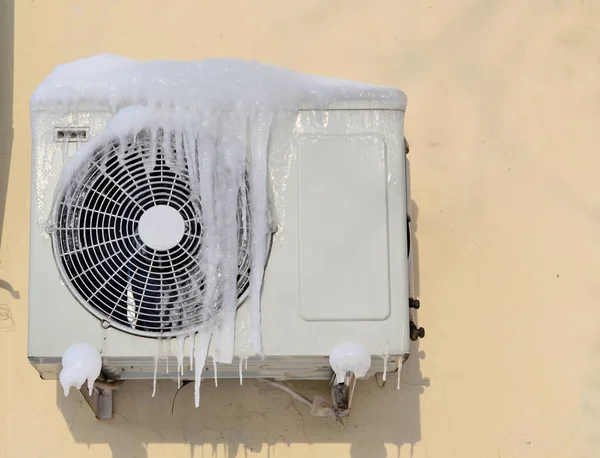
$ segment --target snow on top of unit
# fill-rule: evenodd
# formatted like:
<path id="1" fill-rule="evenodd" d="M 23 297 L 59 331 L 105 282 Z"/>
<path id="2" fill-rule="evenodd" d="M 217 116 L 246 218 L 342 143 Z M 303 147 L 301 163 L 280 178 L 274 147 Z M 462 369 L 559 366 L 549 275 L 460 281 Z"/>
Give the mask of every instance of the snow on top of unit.
<path id="1" fill-rule="evenodd" d="M 58 105 L 67 108 L 84 103 L 94 106 L 107 104 L 115 111 L 126 105 L 146 105 L 164 108 L 181 108 L 204 111 L 213 107 L 250 108 L 256 105 L 272 108 L 320 108 L 335 102 L 389 102 L 396 108 L 404 109 L 406 98 L 403 92 L 397 89 L 304 74 L 275 66 L 237 59 L 209 59 L 201 61 L 173 61 L 167 60 L 141 61 L 109 54 L 102 54 L 58 66 L 41 84 L 33 94 L 31 101 L 33 109 Z"/>

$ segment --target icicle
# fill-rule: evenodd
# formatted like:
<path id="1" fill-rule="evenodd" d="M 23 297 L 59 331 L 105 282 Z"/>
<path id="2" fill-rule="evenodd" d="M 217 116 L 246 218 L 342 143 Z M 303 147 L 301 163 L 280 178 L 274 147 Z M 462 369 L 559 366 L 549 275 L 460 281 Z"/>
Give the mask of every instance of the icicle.
<path id="1" fill-rule="evenodd" d="M 211 338 L 211 334 L 205 330 L 197 333 L 198 341 L 196 344 L 195 359 L 195 376 L 194 385 L 195 407 L 199 407 L 201 378 L 203 369 L 206 361 L 209 346 Z"/>
<path id="2" fill-rule="evenodd" d="M 189 359 L 190 366 L 190 370 L 194 370 L 194 358 L 193 358 L 195 346 L 195 332 L 189 335 L 190 344 Z"/>
<path id="3" fill-rule="evenodd" d="M 184 153 L 182 143 L 183 137 L 183 133 L 180 127 L 176 126 L 174 130 L 175 142 L 175 161 L 178 166 L 184 162 Z"/>
<path id="4" fill-rule="evenodd" d="M 158 356 L 155 356 L 154 361 L 154 369 L 153 382 L 153 386 L 152 397 L 155 397 L 156 391 L 157 381 L 158 363 L 159 359 Z"/>
<path id="5" fill-rule="evenodd" d="M 251 143 L 252 165 L 250 172 L 250 187 L 251 239 L 252 243 L 251 250 L 252 264 L 250 278 L 250 290 L 251 338 L 255 354 L 262 355 L 262 349 L 260 315 L 260 306 L 262 285 L 266 256 L 266 241 L 268 232 L 267 183 L 267 150 L 271 124 L 273 116 L 271 112 L 261 111 L 253 118 Z"/>
<path id="6" fill-rule="evenodd" d="M 218 350 L 216 352 L 218 362 L 229 364 L 233 362 L 234 341 L 235 335 L 235 310 L 233 311 L 224 312 L 221 318 L 222 323 L 218 335 L 219 341 L 216 347 Z"/>
<path id="7" fill-rule="evenodd" d="M 200 266 L 205 277 L 204 304 L 212 304 L 216 301 L 218 294 L 220 256 L 218 251 L 220 243 L 216 201 L 215 194 L 217 183 L 215 176 L 215 164 L 217 157 L 216 144 L 217 132 L 216 113 L 205 113 L 199 127 L 199 132 L 197 138 L 197 162 L 198 166 L 200 199 L 202 203 L 202 222 L 204 242 L 201 246 L 201 261 Z M 218 336 L 215 336 L 215 354 L 222 358 L 221 345 L 221 333 L 218 329 Z"/>
<path id="8" fill-rule="evenodd" d="M 169 374 L 169 360 L 171 345 L 171 339 L 162 339 L 163 348 L 162 346 L 162 353 L 166 363 L 166 374 Z M 166 345 L 166 350 L 165 348 Z"/>
<path id="9" fill-rule="evenodd" d="M 382 356 L 384 363 L 383 377 L 382 378 L 385 383 L 387 375 L 388 360 L 389 356 L 387 353 L 383 356 Z"/>
<path id="10" fill-rule="evenodd" d="M 217 364 L 216 360 L 213 355 L 212 360 L 213 365 L 214 379 L 215 387 L 218 387 L 218 381 L 217 368 Z"/>
<path id="11" fill-rule="evenodd" d="M 242 180 L 246 157 L 246 144 L 245 140 L 246 126 L 246 116 L 242 113 L 236 112 L 223 114 L 220 118 L 216 157 L 217 161 L 215 190 L 220 198 L 215 198 L 215 205 L 217 221 L 217 227 L 219 231 L 218 248 L 220 257 L 219 270 L 221 277 L 219 283 L 222 308 L 221 313 L 220 340 L 218 360 L 222 361 L 231 362 L 233 357 L 235 329 L 235 317 L 237 302 L 238 249 L 238 196 Z"/>
<path id="12" fill-rule="evenodd" d="M 179 130 L 177 134 L 178 142 L 178 152 L 175 157 L 176 163 L 177 168 L 183 168 L 185 164 L 186 154 L 190 154 L 186 151 L 185 138 L 185 126 L 181 126 L 181 130 Z M 194 174 L 196 170 L 190 170 L 190 175 Z M 187 166 L 190 167 L 190 165 Z"/>
<path id="13" fill-rule="evenodd" d="M 247 369 L 247 363 L 248 357 L 244 357 L 240 356 L 239 359 L 239 373 L 240 385 L 244 384 L 243 383 L 243 371 L 242 369 L 244 364 L 246 371 Z"/>
<path id="14" fill-rule="evenodd" d="M 401 389 L 400 388 L 401 372 L 401 371 L 403 364 L 401 360 L 400 360 L 398 365 L 397 376 L 397 390 Z"/>
<path id="15" fill-rule="evenodd" d="M 247 222 L 248 195 L 248 191 L 247 187 L 245 183 L 243 183 L 241 189 L 241 206 L 242 216 L 241 218 L 242 222 Z M 241 237 L 244 242 L 248 239 L 248 225 L 243 223 L 242 229 L 242 233 Z"/>
<path id="16" fill-rule="evenodd" d="M 150 172 L 153 170 L 156 165 L 157 161 L 158 139 L 158 130 L 156 126 L 152 126 L 150 130 L 150 158 L 149 162 Z"/>
<path id="17" fill-rule="evenodd" d="M 172 132 L 169 126 L 163 126 L 163 138 L 162 147 L 163 157 L 167 166 L 169 167 L 173 165 L 174 162 L 173 157 L 173 150 L 171 142 Z"/>
<path id="18" fill-rule="evenodd" d="M 119 137 L 119 146 L 118 151 L 117 153 L 121 160 L 121 161 L 125 162 L 126 155 L 128 150 L 128 146 L 130 142 L 131 144 L 132 138 L 127 135 L 122 135 L 120 136 Z M 134 142 L 135 144 L 135 140 L 134 138 Z"/>
<path id="19" fill-rule="evenodd" d="M 116 147 L 117 159 L 120 165 L 124 165 L 125 163 L 126 147 L 126 143 L 125 142 L 127 141 L 124 136 L 120 135 L 118 138 L 118 144 L 114 146 Z"/>
<path id="20" fill-rule="evenodd" d="M 184 350 L 185 336 L 178 336 L 177 339 L 177 344 L 178 346 L 177 351 L 178 371 L 182 376 L 184 372 Z"/>
<path id="21" fill-rule="evenodd" d="M 178 336 L 177 339 L 177 376 L 178 388 L 182 387 L 181 386 L 181 375 L 183 375 L 183 364 L 184 342 L 185 336 Z"/>
<path id="22" fill-rule="evenodd" d="M 63 160 L 63 164 L 67 163 L 69 159 L 68 154 L 69 146 L 69 142 L 68 131 L 63 132 L 64 136 L 61 143 L 62 156 Z"/>
<path id="23" fill-rule="evenodd" d="M 189 121 L 185 123 L 183 134 L 183 144 L 185 152 L 185 159 L 187 162 L 188 174 L 190 182 L 190 187 L 193 195 L 197 195 L 199 188 L 199 174 L 198 157 L 196 143 L 196 135 L 197 131 L 194 127 L 194 123 Z M 176 164 L 180 167 L 183 167 L 183 164 Z"/>

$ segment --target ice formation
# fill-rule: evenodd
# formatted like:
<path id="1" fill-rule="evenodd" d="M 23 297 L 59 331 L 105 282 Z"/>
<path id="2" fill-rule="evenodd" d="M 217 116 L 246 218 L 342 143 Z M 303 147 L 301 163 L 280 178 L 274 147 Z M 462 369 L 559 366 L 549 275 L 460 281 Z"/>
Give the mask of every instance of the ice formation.
<path id="1" fill-rule="evenodd" d="M 247 175 L 248 190 L 241 193 L 251 215 L 249 231 L 251 265 L 248 300 L 251 320 L 251 340 L 254 354 L 262 354 L 260 323 L 260 299 L 270 225 L 268 156 L 281 142 L 273 140 L 274 124 L 284 119 L 293 126 L 299 108 L 317 109 L 344 102 L 389 100 L 404 102 L 404 94 L 396 89 L 307 75 L 268 65 L 233 59 L 212 59 L 196 62 L 142 61 L 106 54 L 80 60 L 57 67 L 36 90 L 31 99 L 32 117 L 48 109 L 69 113 L 112 111 L 113 117 L 106 130 L 83 145 L 62 170 L 61 183 L 67 183 L 99 148 L 118 138 L 121 145 L 145 131 L 151 135 L 153 155 L 157 149 L 159 136 L 175 138 L 175 149 L 165 144 L 165 160 L 187 165 L 189 171 L 190 191 L 202 204 L 202 248 L 199 262 L 205 278 L 205 307 L 213 307 L 220 298 L 220 307 L 213 320 L 196 328 L 186 328 L 177 339 L 178 379 L 183 371 L 183 346 L 186 336 L 190 339 L 190 363 L 194 365 L 198 385 L 211 338 L 216 384 L 216 362 L 231 363 L 233 359 L 237 297 L 236 285 L 238 244 L 237 200 Z M 364 354 L 359 351 L 353 358 L 347 347 L 346 351 L 332 355 L 336 371 L 352 368 L 360 377 L 368 368 Z M 52 167 L 39 158 L 37 196 L 43 198 Z M 159 249 L 163 246 L 149 227 L 144 236 Z M 177 234 L 167 234 L 165 243 L 169 246 L 177 239 Z M 180 231 L 180 221 L 173 221 L 173 231 Z M 33 131 L 34 137 L 53 134 Z M 198 405 L 199 389 L 196 385 L 196 401 Z"/>
<path id="2" fill-rule="evenodd" d="M 195 368 L 194 387 L 195 407 L 199 407 L 201 377 L 205 362 L 207 357 L 210 340 L 210 335 L 205 333 L 199 333 L 193 337 L 198 340 L 195 345 Z"/>
<path id="3" fill-rule="evenodd" d="M 159 359 L 157 355 L 154 360 L 154 367 L 153 380 L 153 384 L 152 397 L 154 397 L 156 393 L 157 378 L 158 370 L 158 365 Z"/>
<path id="4" fill-rule="evenodd" d="M 91 345 L 86 343 L 80 343 L 70 346 L 65 352 L 62 359 L 62 364 L 63 368 L 60 373 L 60 382 L 64 391 L 64 396 L 68 395 L 70 387 L 80 388 L 86 380 L 89 393 L 91 396 L 94 382 L 100 374 L 102 366 L 101 356 L 97 349 Z"/>
<path id="5" fill-rule="evenodd" d="M 239 360 L 239 377 L 240 385 L 243 385 L 243 366 L 242 368 L 243 362 L 243 357 L 240 357 Z"/>
<path id="6" fill-rule="evenodd" d="M 401 380 L 401 370 L 403 365 L 401 361 L 399 361 L 397 373 L 397 390 L 401 389 L 400 388 Z"/>
<path id="7" fill-rule="evenodd" d="M 246 356 L 240 356 L 239 359 L 239 377 L 240 385 L 243 385 L 243 369 L 247 370 L 248 364 L 248 357 Z"/>
<path id="8" fill-rule="evenodd" d="M 329 363 L 336 375 L 336 379 L 337 383 L 344 383 L 346 373 L 353 372 L 357 378 L 365 377 L 371 365 L 371 357 L 369 353 L 364 347 L 359 344 L 351 342 L 345 342 L 337 345 L 331 352 L 329 358 Z"/>
<path id="9" fill-rule="evenodd" d="M 384 365 L 384 369 L 382 379 L 385 383 L 387 376 L 387 372 L 389 355 L 386 353 L 383 357 Z"/>
<path id="10" fill-rule="evenodd" d="M 217 366 L 217 362 L 214 357 L 212 359 L 213 365 L 214 379 L 215 387 L 218 387 L 218 379 Z"/>
<path id="11" fill-rule="evenodd" d="M 181 386 L 180 376 L 183 375 L 184 369 L 184 346 L 185 336 L 178 336 L 177 339 L 177 376 L 178 388 L 182 387 Z"/>

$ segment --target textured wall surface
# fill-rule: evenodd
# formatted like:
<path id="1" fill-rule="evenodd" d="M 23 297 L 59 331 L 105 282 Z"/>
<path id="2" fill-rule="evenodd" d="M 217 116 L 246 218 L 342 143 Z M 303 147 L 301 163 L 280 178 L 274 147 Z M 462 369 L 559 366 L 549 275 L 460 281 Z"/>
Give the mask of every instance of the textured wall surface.
<path id="1" fill-rule="evenodd" d="M 185 0 L 0 0 L 0 455 L 8 457 L 300 457 L 583 458 L 600 456 L 600 281 L 600 158 L 597 141 L 600 113 L 600 1 L 588 0 L 323 1 L 227 0 L 215 2 Z M 63 398 L 55 382 L 42 382 L 26 360 L 30 147 L 28 100 L 34 89 L 57 64 L 103 51 L 138 58 L 200 59 L 213 56 L 255 59 L 307 72 L 401 87 L 409 96 L 406 126 L 411 148 L 412 182 L 418 256 L 418 290 L 422 304 L 418 319 L 428 333 L 402 374 L 402 389 L 397 393 L 394 382 L 381 389 L 373 379 L 358 385 L 354 413 L 343 430 L 326 420 L 311 417 L 302 405 L 295 405 L 287 395 L 254 382 L 205 384 L 201 408 L 195 410 L 188 394 L 178 397 L 171 416 L 174 383 L 160 383 L 158 397 L 151 400 L 151 382 L 128 383 L 118 395 L 114 421 L 97 423 L 78 396 Z M 296 388 L 306 394 L 323 391 L 323 385 L 297 383 Z"/>

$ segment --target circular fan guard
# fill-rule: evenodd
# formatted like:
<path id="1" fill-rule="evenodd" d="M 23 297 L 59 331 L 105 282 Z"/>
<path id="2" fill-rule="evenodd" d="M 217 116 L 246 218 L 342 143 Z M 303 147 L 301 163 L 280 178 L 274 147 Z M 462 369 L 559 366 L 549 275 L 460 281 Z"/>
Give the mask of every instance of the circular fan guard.
<path id="1" fill-rule="evenodd" d="M 158 338 L 177 335 L 206 322 L 218 314 L 221 308 L 221 296 L 217 295 L 210 304 L 206 304 L 205 274 L 200 267 L 202 239 L 202 208 L 198 198 L 191 195 L 187 162 L 165 161 L 161 135 L 158 139 L 156 153 L 152 154 L 152 144 L 149 135 L 140 134 L 120 149 L 118 139 L 99 148 L 56 197 L 53 212 L 52 241 L 54 256 L 64 283 L 83 306 L 102 321 L 104 326 L 110 326 L 135 335 Z M 167 250 L 156 250 L 146 245 L 140 238 L 138 224 L 145 211 L 160 204 L 176 208 L 185 222 L 184 233 L 179 243 Z M 238 305 L 244 300 L 249 287 L 250 269 L 250 214 L 246 199 L 248 184 L 246 179 L 239 194 L 237 219 L 239 232 L 237 289 Z M 175 142 L 171 140 L 171 152 L 175 158 Z"/>

